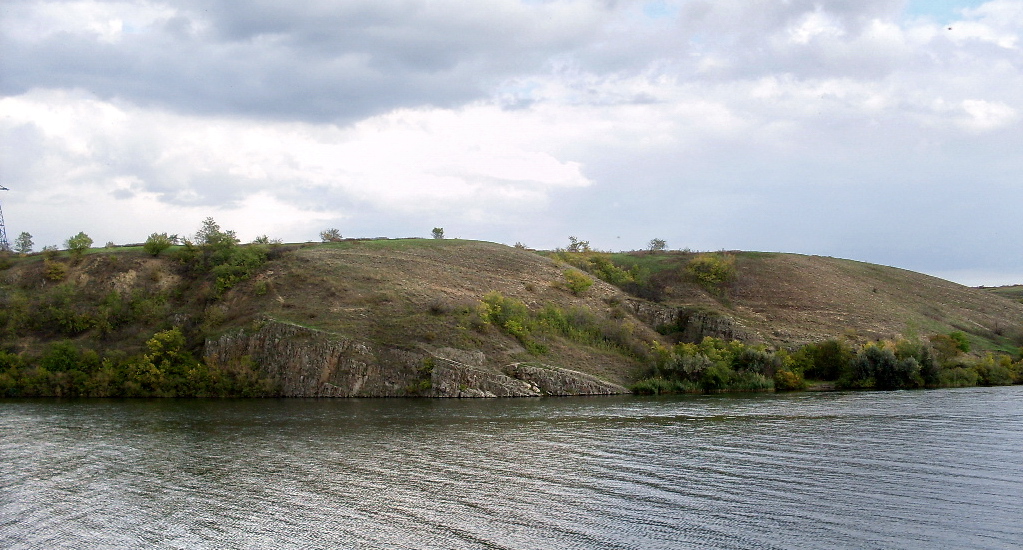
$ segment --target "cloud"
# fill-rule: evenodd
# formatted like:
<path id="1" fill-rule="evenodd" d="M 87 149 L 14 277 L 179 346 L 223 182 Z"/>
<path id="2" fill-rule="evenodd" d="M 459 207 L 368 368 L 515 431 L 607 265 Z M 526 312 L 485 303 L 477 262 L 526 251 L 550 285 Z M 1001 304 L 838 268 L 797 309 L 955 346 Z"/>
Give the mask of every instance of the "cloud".
<path id="1" fill-rule="evenodd" d="M 282 218 L 345 219 L 366 208 L 396 215 L 422 215 L 428 212 L 448 212 L 453 218 L 469 211 L 492 219 L 544 205 L 552 188 L 589 186 L 577 162 L 563 161 L 531 144 L 544 127 L 535 120 L 521 120 L 494 106 L 472 106 L 456 111 L 437 109 L 401 110 L 373 117 L 345 129 L 334 125 L 187 116 L 104 101 L 82 92 L 39 92 L 0 100 L 5 134 L 21 137 L 12 143 L 4 163 L 20 166 L 12 185 L 33 199 L 66 206 L 84 196 L 107 195 L 114 201 L 106 209 L 128 206 L 133 199 L 150 201 L 150 207 L 231 212 L 251 208 L 253 195 L 293 207 L 281 209 Z M 288 230 L 271 217 L 261 223 L 276 230 Z"/>
<path id="2" fill-rule="evenodd" d="M 522 71 L 538 71 L 551 54 L 587 40 L 608 11 L 587 1 L 528 4 L 507 0 L 483 3 L 457 1 L 416 3 L 377 1 L 313 2 L 291 5 L 269 2 L 247 3 L 243 9 L 233 2 L 126 3 L 120 2 L 19 2 L 5 10 L 0 26 L 8 65 L 2 88 L 6 95 L 18 95 L 36 87 L 88 89 L 103 99 L 121 99 L 185 113 L 251 116 L 261 118 L 348 122 L 397 108 L 460 105 L 486 96 L 492 83 Z"/>
<path id="3" fill-rule="evenodd" d="M 1023 67 L 1019 63 L 1023 2 L 1004 0 L 943 6 L 940 18 L 902 0 L 813 1 L 723 0 L 484 2 L 440 0 L 433 2 L 309 2 L 304 4 L 207 2 L 10 2 L 0 16 L 2 159 L 11 218 L 19 211 L 60 218 L 58 234 L 77 232 L 91 222 L 86 214 L 59 215 L 82 204 L 114 234 L 191 231 L 208 214 L 234 229 L 303 241 L 329 224 L 348 234 L 412 235 L 443 225 L 449 235 L 558 247 L 570 233 L 609 249 L 640 247 L 654 236 L 691 248 L 759 248 L 846 256 L 935 272 L 1013 273 L 1023 281 L 1023 251 L 1012 206 L 1020 202 Z"/>

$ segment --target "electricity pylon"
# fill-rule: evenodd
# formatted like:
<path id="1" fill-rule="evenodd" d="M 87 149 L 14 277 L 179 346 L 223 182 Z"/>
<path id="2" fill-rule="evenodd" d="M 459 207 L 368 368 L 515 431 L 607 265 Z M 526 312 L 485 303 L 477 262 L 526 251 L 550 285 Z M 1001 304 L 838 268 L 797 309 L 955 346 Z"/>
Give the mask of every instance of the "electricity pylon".
<path id="1" fill-rule="evenodd" d="M 2 208 L 0 208 L 0 250 L 5 251 L 10 251 L 10 245 L 6 233 L 2 212 Z M 0 186 L 0 190 L 4 191 L 8 191 L 9 189 L 3 186 Z"/>

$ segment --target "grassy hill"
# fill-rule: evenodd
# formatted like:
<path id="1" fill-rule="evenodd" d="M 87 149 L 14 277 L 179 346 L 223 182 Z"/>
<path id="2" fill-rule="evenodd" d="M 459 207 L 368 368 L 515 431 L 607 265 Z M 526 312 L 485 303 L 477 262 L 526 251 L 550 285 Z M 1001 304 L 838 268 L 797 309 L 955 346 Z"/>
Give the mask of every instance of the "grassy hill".
<path id="1" fill-rule="evenodd" d="M 979 287 L 983 290 L 1000 296 L 1005 297 L 1017 302 L 1023 303 L 1023 285 L 1006 285 L 1008 286 L 990 287 Z"/>
<path id="2" fill-rule="evenodd" d="M 757 340 L 782 345 L 799 344 L 841 336 L 870 340 L 961 331 L 967 335 L 974 349 L 1013 351 L 1023 344 L 1023 304 L 1012 298 L 1010 286 L 987 292 L 907 270 L 836 258 L 777 253 L 734 252 L 736 276 L 715 293 L 685 278 L 685 266 L 697 254 L 687 253 L 642 253 L 616 254 L 615 260 L 624 265 L 642 265 L 651 270 L 654 282 L 663 286 L 663 303 L 676 306 L 697 306 L 737 319 Z"/>
<path id="3" fill-rule="evenodd" d="M 86 384 L 67 373 L 82 372 L 82 380 L 111 379 L 89 395 L 191 395 L 279 394 L 292 395 L 538 395 L 554 393 L 610 393 L 646 377 L 664 365 L 650 350 L 709 336 L 732 337 L 771 350 L 837 338 L 854 343 L 957 332 L 964 334 L 974 352 L 992 350 L 1015 352 L 1023 343 L 1023 304 L 996 292 L 970 288 L 905 270 L 825 257 L 743 252 L 724 254 L 732 272 L 712 285 L 693 277 L 694 253 L 644 252 L 604 255 L 612 269 L 635 273 L 631 283 L 612 285 L 596 277 L 588 289 L 573 288 L 567 274 L 580 266 L 596 274 L 593 253 L 539 253 L 492 243 L 458 240 L 396 239 L 289 245 L 241 245 L 235 258 L 177 246 L 154 258 L 138 248 L 95 249 L 76 259 L 63 254 L 7 258 L 0 273 L 0 384 L 22 388 L 32 376 L 51 376 L 40 384 Z"/>

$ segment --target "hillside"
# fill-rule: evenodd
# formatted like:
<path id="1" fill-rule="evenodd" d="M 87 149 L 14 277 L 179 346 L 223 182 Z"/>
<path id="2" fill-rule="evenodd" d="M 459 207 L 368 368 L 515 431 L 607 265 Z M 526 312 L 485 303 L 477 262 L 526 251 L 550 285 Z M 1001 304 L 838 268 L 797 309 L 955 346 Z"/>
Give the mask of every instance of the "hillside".
<path id="1" fill-rule="evenodd" d="M 138 248 L 94 249 L 80 258 L 33 256 L 9 259 L 0 275 L 0 373 L 8 363 L 8 385 L 24 384 L 35 365 L 63 374 L 80 370 L 73 363 L 88 363 L 81 376 L 108 379 L 110 395 L 190 394 L 186 388 L 199 383 L 198 395 L 387 396 L 481 396 L 615 393 L 651 374 L 651 346 L 715 336 L 775 347 L 790 347 L 837 337 L 861 342 L 907 335 L 923 337 L 955 331 L 964 332 L 975 350 L 1013 350 L 1023 344 L 1023 305 L 1003 296 L 903 270 L 844 260 L 786 254 L 735 253 L 736 275 L 723 288 L 707 289 L 684 276 L 689 253 L 633 253 L 614 256 L 620 265 L 642 264 L 658 289 L 657 301 L 639 298 L 600 280 L 574 293 L 565 272 L 574 271 L 558 257 L 476 240 L 363 240 L 241 249 L 264 258 L 243 268 L 197 268 L 197 258 L 172 249 L 154 258 Z M 175 384 L 175 391 L 162 391 L 161 384 Z M 205 358 L 197 367 L 187 357 Z M 105 395 L 103 387 L 87 394 Z"/>
<path id="2" fill-rule="evenodd" d="M 920 336 L 957 331 L 965 333 L 975 349 L 1012 351 L 1023 344 L 1023 304 L 993 292 L 986 292 L 930 276 L 901 269 L 837 258 L 778 253 L 735 252 L 737 273 L 734 280 L 725 286 L 721 295 L 716 295 L 678 275 L 694 255 L 678 253 L 624 255 L 623 263 L 642 261 L 655 270 L 654 278 L 666 285 L 661 303 L 672 306 L 701 308 L 733 319 L 744 338 L 779 345 L 801 344 L 841 336 L 872 340 L 915 334 Z"/>
<path id="3" fill-rule="evenodd" d="M 1000 296 L 1005 297 L 1017 302 L 1023 303 L 1023 285 L 1006 285 L 1008 286 L 990 287 L 979 287 L 983 290 Z"/>

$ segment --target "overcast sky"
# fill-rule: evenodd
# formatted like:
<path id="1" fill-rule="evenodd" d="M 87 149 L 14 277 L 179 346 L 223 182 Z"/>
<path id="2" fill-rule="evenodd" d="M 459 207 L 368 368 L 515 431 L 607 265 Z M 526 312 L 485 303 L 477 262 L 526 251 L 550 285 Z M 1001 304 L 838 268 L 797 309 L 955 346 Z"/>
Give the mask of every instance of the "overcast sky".
<path id="1" fill-rule="evenodd" d="M 643 248 L 651 238 L 665 239 L 670 249 L 783 251 L 851 258 L 920 271 L 972 285 L 1023 283 L 1023 0 L 830 0 L 584 0 L 356 0 L 289 3 L 276 1 L 66 2 L 3 0 L 0 10 L 0 184 L 11 189 L 0 194 L 9 240 L 28 230 L 38 249 L 84 230 L 99 244 L 140 242 L 153 232 L 193 234 L 208 215 L 247 241 L 264 234 L 290 242 L 316 240 L 321 229 L 337 227 L 345 237 L 426 236 L 438 225 L 450 236 L 548 248 L 566 245 L 570 234 L 608 251 Z"/>

